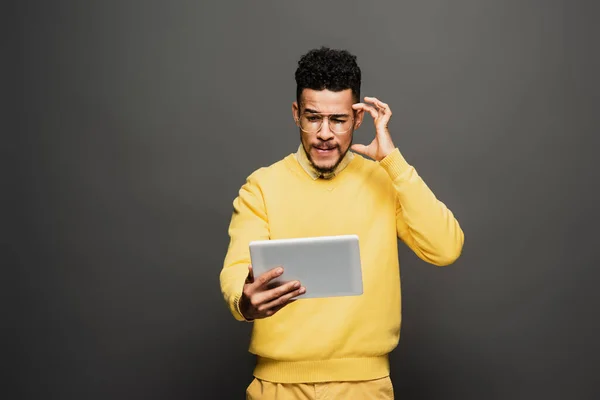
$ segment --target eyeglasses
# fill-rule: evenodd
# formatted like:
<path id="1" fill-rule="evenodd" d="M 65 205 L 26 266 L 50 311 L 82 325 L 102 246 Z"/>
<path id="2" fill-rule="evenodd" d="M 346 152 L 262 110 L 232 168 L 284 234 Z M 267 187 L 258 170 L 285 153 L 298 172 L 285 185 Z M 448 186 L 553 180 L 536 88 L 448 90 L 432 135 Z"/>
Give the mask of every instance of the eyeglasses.
<path id="1" fill-rule="evenodd" d="M 341 115 L 327 115 L 308 113 L 303 113 L 296 122 L 301 130 L 307 133 L 316 133 L 320 131 L 323 125 L 324 118 L 328 120 L 329 130 L 335 134 L 339 135 L 347 133 L 352 129 L 354 120 L 353 116 Z"/>

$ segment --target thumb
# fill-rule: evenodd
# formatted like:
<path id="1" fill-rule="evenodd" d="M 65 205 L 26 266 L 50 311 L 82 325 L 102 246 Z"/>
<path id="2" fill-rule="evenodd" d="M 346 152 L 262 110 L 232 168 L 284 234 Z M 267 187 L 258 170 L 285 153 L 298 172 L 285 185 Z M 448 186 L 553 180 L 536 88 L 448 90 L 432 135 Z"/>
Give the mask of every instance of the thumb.
<path id="1" fill-rule="evenodd" d="M 246 283 L 252 283 L 254 282 L 254 278 L 252 266 L 250 263 L 248 266 L 248 269 L 249 271 L 246 279 Z"/>
<path id="2" fill-rule="evenodd" d="M 351 150 L 352 150 L 363 155 L 368 156 L 368 147 L 362 144 L 355 144 L 351 146 Z"/>

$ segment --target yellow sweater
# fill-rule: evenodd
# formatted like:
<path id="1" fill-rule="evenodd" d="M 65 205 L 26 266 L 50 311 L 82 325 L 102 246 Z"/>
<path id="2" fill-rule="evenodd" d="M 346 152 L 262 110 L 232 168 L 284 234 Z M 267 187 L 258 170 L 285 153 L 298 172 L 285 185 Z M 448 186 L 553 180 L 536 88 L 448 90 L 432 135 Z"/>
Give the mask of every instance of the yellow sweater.
<path id="1" fill-rule="evenodd" d="M 412 166 L 408 164 L 397 148 L 381 162 L 375 162 L 356 154 L 346 160 L 343 169 L 330 179 L 317 179 L 310 172 L 305 159 L 292 154 L 268 167 L 260 168 L 249 176 L 233 203 L 233 213 L 229 228 L 230 242 L 220 277 L 222 293 L 234 317 L 244 322 L 238 304 L 250 261 L 248 243 L 253 240 L 355 234 L 359 237 L 363 274 L 363 295 L 321 299 L 302 299 L 288 305 L 272 316 L 254 321 L 249 352 L 258 356 L 254 374 L 257 378 L 283 383 L 367 380 L 389 375 L 388 355 L 398 344 L 401 321 L 401 292 L 397 241 L 398 237 L 422 259 L 434 265 L 443 266 L 453 263 L 462 251 L 464 236 L 459 224 L 449 209 L 437 199 Z"/>

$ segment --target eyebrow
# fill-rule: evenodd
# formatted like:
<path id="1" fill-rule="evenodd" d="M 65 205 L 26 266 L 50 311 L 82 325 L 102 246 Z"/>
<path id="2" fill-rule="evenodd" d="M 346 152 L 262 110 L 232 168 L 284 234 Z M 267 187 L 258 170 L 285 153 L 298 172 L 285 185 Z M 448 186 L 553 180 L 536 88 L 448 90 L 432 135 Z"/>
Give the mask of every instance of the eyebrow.
<path id="1" fill-rule="evenodd" d="M 323 115 L 328 115 L 332 117 L 349 117 L 349 114 L 341 113 L 333 113 L 329 114 L 325 113 L 322 113 L 318 111 L 310 109 L 308 109 L 308 108 L 303 111 L 306 113 L 316 114 Z"/>

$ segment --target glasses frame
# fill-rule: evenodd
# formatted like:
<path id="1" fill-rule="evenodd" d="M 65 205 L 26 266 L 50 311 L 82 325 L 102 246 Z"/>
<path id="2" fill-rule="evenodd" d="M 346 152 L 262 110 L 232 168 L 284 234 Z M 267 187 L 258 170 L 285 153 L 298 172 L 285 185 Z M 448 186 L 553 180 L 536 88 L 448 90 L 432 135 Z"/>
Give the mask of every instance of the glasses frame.
<path id="1" fill-rule="evenodd" d="M 346 131 L 342 132 L 338 132 L 332 129 L 330 124 L 331 122 L 330 116 L 333 115 L 339 116 L 339 113 L 311 113 L 303 112 L 297 120 L 295 121 L 300 130 L 307 133 L 312 134 L 318 133 L 322 129 L 325 118 L 326 118 L 328 122 L 329 130 L 333 133 L 337 135 L 343 135 L 349 132 L 353 129 L 355 120 L 355 116 L 356 110 L 353 110 L 351 117 L 350 117 L 352 122 L 350 126 Z M 321 123 L 316 131 L 308 131 L 302 128 L 300 122 L 300 118 L 305 115 L 313 115 L 322 117 Z"/>

